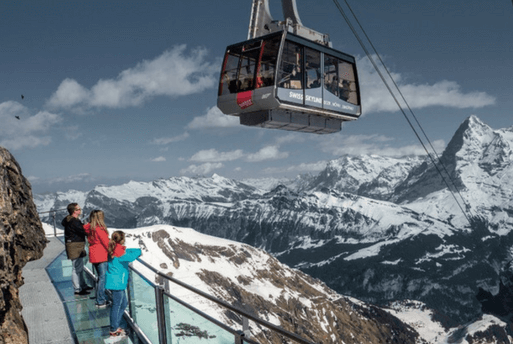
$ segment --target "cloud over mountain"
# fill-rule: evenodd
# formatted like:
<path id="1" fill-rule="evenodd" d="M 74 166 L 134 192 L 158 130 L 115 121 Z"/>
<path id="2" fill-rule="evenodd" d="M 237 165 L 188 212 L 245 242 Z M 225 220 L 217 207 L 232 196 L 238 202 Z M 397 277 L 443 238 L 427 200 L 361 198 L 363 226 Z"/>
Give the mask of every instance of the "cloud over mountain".
<path id="1" fill-rule="evenodd" d="M 123 71 L 115 79 L 101 79 L 89 89 L 83 86 L 76 80 L 69 78 L 65 79 L 48 101 L 47 105 L 53 108 L 92 108 L 96 107 L 119 108 L 138 106 L 156 96 L 165 96 L 174 97 L 200 93 L 216 84 L 217 65 L 207 60 L 208 52 L 203 48 L 195 48 L 187 51 L 186 45 L 179 45 L 163 53 L 152 60 L 146 60 L 139 63 L 134 67 Z"/>
<path id="2" fill-rule="evenodd" d="M 404 77 L 399 73 L 391 72 L 390 74 L 399 88 L 412 109 L 419 109 L 431 106 L 441 106 L 457 108 L 479 108 L 495 104 L 496 98 L 481 90 L 475 90 L 467 91 L 463 90 L 459 84 L 453 81 L 445 80 L 439 81 L 432 84 L 411 82 Z M 358 59 L 357 65 L 359 69 L 362 98 L 362 103 L 365 104 L 364 112 L 392 112 L 399 111 L 399 107 L 384 84 L 382 80 L 367 57 Z M 387 72 L 381 67 L 380 71 L 389 85 L 398 101 L 404 109 L 407 109 L 402 97 L 397 91 L 394 86 L 394 82 L 390 79 Z M 373 55 L 373 59 L 379 64 L 379 60 Z"/>
<path id="3" fill-rule="evenodd" d="M 40 111 L 33 115 L 29 109 L 20 103 L 14 101 L 0 102 L 0 145 L 12 150 L 16 150 L 24 148 L 32 148 L 49 144 L 51 140 L 49 132 L 52 126 L 61 121 L 61 116 L 47 111 Z"/>

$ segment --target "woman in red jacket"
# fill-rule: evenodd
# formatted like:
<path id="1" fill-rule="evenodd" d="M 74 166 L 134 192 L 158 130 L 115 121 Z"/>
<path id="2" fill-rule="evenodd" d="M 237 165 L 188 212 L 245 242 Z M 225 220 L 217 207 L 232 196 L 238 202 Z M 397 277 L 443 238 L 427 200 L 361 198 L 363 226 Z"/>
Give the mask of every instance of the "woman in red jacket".
<path id="1" fill-rule="evenodd" d="M 90 222 L 83 226 L 86 232 L 89 244 L 89 259 L 96 271 L 98 277 L 96 301 L 96 307 L 103 308 L 107 306 L 107 300 L 105 292 L 105 276 L 107 268 L 109 239 L 109 234 L 104 221 L 104 212 L 100 210 L 93 210 L 91 213 L 89 218 Z"/>

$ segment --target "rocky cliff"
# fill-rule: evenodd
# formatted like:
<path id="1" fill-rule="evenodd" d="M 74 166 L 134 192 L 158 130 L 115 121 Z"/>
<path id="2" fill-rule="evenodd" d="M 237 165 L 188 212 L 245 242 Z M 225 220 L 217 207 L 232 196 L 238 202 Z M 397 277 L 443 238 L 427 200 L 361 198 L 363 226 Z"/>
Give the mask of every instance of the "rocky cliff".
<path id="1" fill-rule="evenodd" d="M 28 343 L 28 334 L 26 326 L 21 314 L 22 306 L 20 302 L 18 288 L 23 285 L 22 269 L 27 262 L 41 258 L 46 244 L 46 239 L 32 196 L 31 186 L 27 179 L 23 176 L 20 167 L 12 155 L 5 149 L 0 146 L 0 293 L 0 344 L 7 343 L 14 343 L 19 344 Z"/>
<path id="2" fill-rule="evenodd" d="M 241 243 L 205 235 L 188 228 L 173 227 L 168 225 L 156 225 L 126 231 L 126 246 L 142 248 L 142 260 L 154 267 L 160 267 L 161 272 L 216 297 L 253 316 L 279 326 L 314 343 L 378 343 L 417 344 L 426 343 L 413 328 L 381 308 L 336 293 L 320 281 L 285 265 L 264 251 Z M 233 329 L 239 328 L 242 320 L 234 311 L 201 300 L 197 295 L 171 282 L 172 294 Z M 191 340 L 186 343 L 202 343 L 204 338 L 219 338 L 212 342 L 226 343 L 230 341 L 221 339 L 222 333 L 215 333 L 202 322 L 186 323 L 193 317 L 170 301 L 172 323 L 181 321 L 184 332 L 201 339 Z M 260 343 L 276 344 L 293 342 L 250 320 L 250 339 Z M 140 299 L 134 302 L 141 328 L 150 328 L 154 318 L 155 304 Z M 155 274 L 137 263 L 133 264 L 151 281 L 155 278 Z M 134 278 L 132 290 L 141 290 L 148 287 L 146 283 Z M 180 342 L 178 331 L 173 331 L 171 342 Z"/>

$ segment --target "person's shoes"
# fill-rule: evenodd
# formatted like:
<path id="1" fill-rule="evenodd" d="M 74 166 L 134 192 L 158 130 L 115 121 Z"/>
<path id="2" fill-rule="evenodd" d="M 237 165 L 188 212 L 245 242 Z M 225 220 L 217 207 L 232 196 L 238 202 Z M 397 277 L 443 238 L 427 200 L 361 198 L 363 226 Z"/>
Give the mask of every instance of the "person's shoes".
<path id="1" fill-rule="evenodd" d="M 74 291 L 76 292 L 73 294 L 78 295 L 88 295 L 90 294 L 89 291 L 88 291 L 84 289 L 78 292 Z"/>
<path id="2" fill-rule="evenodd" d="M 82 290 L 86 290 L 87 291 L 95 289 L 93 288 L 95 287 L 88 286 L 83 288 L 82 289 Z"/>
<path id="3" fill-rule="evenodd" d="M 126 330 L 124 330 L 120 328 L 119 327 L 116 331 L 112 332 L 110 332 L 110 337 L 122 337 L 127 335 L 125 331 Z"/>
<path id="4" fill-rule="evenodd" d="M 110 303 L 106 302 L 102 304 L 96 304 L 96 307 L 100 309 L 103 309 L 108 307 L 110 305 L 108 304 Z"/>

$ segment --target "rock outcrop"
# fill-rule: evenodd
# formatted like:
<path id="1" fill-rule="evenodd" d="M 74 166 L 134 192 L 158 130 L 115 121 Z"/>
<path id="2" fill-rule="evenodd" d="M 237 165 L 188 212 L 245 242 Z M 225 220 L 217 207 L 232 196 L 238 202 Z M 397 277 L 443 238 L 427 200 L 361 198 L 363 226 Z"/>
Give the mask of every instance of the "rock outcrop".
<path id="1" fill-rule="evenodd" d="M 22 175 L 21 168 L 9 151 L 0 146 L 0 293 L 0 344 L 14 343 L 19 344 L 28 343 L 28 331 L 21 314 L 22 306 L 19 299 L 19 289 L 23 284 L 22 269 L 27 262 L 41 258 L 46 244 L 46 238 L 32 196 L 31 186 L 27 179 Z"/>

